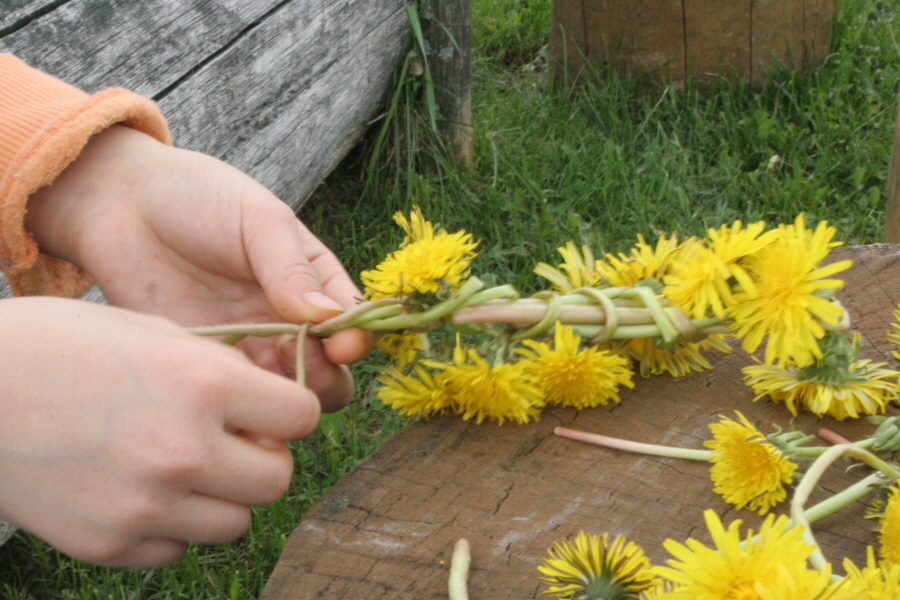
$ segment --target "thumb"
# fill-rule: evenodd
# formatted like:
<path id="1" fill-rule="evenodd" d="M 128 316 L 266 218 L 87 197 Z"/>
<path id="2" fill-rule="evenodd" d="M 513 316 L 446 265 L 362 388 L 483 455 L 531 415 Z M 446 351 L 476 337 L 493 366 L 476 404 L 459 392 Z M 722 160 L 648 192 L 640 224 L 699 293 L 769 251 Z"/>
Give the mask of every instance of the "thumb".
<path id="1" fill-rule="evenodd" d="M 336 315 L 343 311 L 342 305 L 327 293 L 322 278 L 322 269 L 312 263 L 323 252 L 331 254 L 326 247 L 313 236 L 313 240 L 318 243 L 318 254 L 310 254 L 310 245 L 303 237 L 299 222 L 287 205 L 274 198 L 272 202 L 264 203 L 244 228 L 244 249 L 252 271 L 270 303 L 279 316 L 286 321 L 295 323 L 320 322 Z M 336 259 L 331 255 L 335 264 L 343 271 Z"/>

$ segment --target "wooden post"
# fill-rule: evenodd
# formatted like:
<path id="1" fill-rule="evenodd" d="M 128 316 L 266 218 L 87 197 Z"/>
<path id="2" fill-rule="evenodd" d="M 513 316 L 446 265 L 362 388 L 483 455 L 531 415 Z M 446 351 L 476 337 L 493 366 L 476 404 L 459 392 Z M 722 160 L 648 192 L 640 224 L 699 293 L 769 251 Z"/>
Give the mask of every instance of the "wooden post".
<path id="1" fill-rule="evenodd" d="M 623 76 L 648 75 L 665 82 L 675 82 L 693 74 L 709 79 L 721 73 L 759 83 L 774 60 L 784 62 L 789 68 L 804 69 L 824 59 L 827 54 L 830 29 L 841 0 L 628 0 L 553 0 L 551 39 L 549 48 L 551 76 L 554 81 L 572 80 L 588 68 L 616 67 Z"/>
<path id="2" fill-rule="evenodd" d="M 892 154 L 888 171 L 887 190 L 887 197 L 885 213 L 884 241 L 887 243 L 896 244 L 900 243 L 900 103 L 898 103 L 898 109 L 893 140 Z"/>
<path id="3" fill-rule="evenodd" d="M 435 91 L 435 98 L 440 121 L 438 125 L 450 144 L 457 163 L 468 167 L 472 165 L 471 99 L 472 80 L 471 71 L 471 15 L 470 0 L 430 0 L 423 12 L 429 66 Z"/>

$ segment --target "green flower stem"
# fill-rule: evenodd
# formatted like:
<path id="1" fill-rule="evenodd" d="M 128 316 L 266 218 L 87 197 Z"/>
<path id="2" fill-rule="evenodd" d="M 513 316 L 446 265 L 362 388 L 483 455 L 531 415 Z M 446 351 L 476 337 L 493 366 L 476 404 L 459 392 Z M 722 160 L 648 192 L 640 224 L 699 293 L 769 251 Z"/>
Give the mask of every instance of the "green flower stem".
<path id="1" fill-rule="evenodd" d="M 295 353 L 295 377 L 297 382 L 301 387 L 305 387 L 306 383 L 305 372 L 306 368 L 305 361 L 305 342 L 309 326 L 306 324 L 300 326 L 297 336 L 297 341 Z"/>
<path id="2" fill-rule="evenodd" d="M 793 456 L 804 457 L 818 457 L 833 446 L 812 446 L 810 447 L 801 447 L 792 449 L 789 453 Z M 871 448 L 875 442 L 875 438 L 868 438 L 848 445 L 858 448 L 865 449 Z"/>
<path id="3" fill-rule="evenodd" d="M 793 523 L 804 526 L 803 538 L 809 543 L 814 545 L 815 549 L 809 559 L 812 566 L 820 571 L 827 562 L 821 550 L 816 543 L 807 514 L 803 507 L 825 471 L 832 463 L 840 457 L 846 455 L 861 461 L 880 472 L 888 478 L 896 478 L 900 473 L 896 467 L 886 462 L 864 449 L 852 444 L 839 444 L 829 448 L 820 455 L 816 459 L 810 466 L 795 489 L 790 508 L 791 518 Z"/>
<path id="4" fill-rule="evenodd" d="M 871 492 L 872 488 L 879 486 L 885 481 L 884 476 L 879 472 L 875 472 L 840 492 L 804 511 L 807 519 L 811 523 L 819 520 L 853 503 L 862 497 Z"/>
<path id="5" fill-rule="evenodd" d="M 452 556 L 451 561 L 450 571 L 448 579 L 448 590 L 449 600 L 468 600 L 467 580 L 471 558 L 469 543 L 464 537 L 456 542 Z"/>
<path id="6" fill-rule="evenodd" d="M 635 453 L 702 461 L 709 461 L 713 451 L 664 446 L 637 442 L 561 427 L 557 427 L 553 430 L 555 435 L 569 439 Z"/>
<path id="7" fill-rule="evenodd" d="M 389 318 L 365 322 L 358 326 L 366 329 L 389 330 L 405 329 L 428 324 L 452 313 L 467 301 L 472 295 L 481 290 L 484 284 L 477 277 L 470 277 L 451 297 L 421 313 L 409 313 Z M 346 326 L 355 326 L 354 321 L 349 321 Z"/>
<path id="8" fill-rule="evenodd" d="M 337 330 L 348 326 L 349 322 L 357 323 L 401 314 L 403 308 L 401 300 L 397 298 L 388 298 L 376 301 L 364 302 L 349 310 L 337 316 L 310 327 L 310 333 L 317 336 L 324 337 Z"/>
<path id="9" fill-rule="evenodd" d="M 469 306 L 476 305 L 492 301 L 504 299 L 509 300 L 514 300 L 518 298 L 519 294 L 517 290 L 512 285 L 504 284 L 506 285 L 497 286 L 480 291 L 472 295 L 459 309 L 463 309 Z"/>
<path id="10" fill-rule="evenodd" d="M 803 526 L 802 538 L 814 547 L 809 559 L 811 566 L 820 571 L 824 568 L 827 562 L 813 535 L 811 525 L 803 507 L 825 470 L 836 460 L 847 452 L 852 446 L 845 444 L 840 444 L 830 448 L 816 458 L 804 475 L 795 490 L 790 503 L 790 509 L 791 519 L 794 524 Z"/>
<path id="11" fill-rule="evenodd" d="M 289 334 L 297 334 L 301 326 L 290 323 L 262 323 L 260 324 L 238 324 L 215 326 L 198 327 L 188 328 L 187 331 L 195 335 L 202 336 L 215 336 L 238 337 L 252 336 L 265 337 L 274 335 Z"/>

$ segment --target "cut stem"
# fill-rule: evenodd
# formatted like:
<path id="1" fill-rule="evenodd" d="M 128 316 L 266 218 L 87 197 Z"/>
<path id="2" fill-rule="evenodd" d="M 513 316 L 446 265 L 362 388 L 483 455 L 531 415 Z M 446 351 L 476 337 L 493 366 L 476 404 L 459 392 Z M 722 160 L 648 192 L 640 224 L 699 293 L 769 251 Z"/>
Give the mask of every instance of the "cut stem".
<path id="1" fill-rule="evenodd" d="M 712 455 L 712 451 L 695 449 L 682 448 L 636 442 L 562 427 L 558 427 L 553 430 L 555 435 L 569 439 L 629 452 L 668 457 L 702 461 L 709 461 Z"/>
<path id="2" fill-rule="evenodd" d="M 451 561 L 450 571 L 448 579 L 448 588 L 449 600 L 468 600 L 467 582 L 471 558 L 469 543 L 464 537 L 456 542 L 452 556 Z"/>

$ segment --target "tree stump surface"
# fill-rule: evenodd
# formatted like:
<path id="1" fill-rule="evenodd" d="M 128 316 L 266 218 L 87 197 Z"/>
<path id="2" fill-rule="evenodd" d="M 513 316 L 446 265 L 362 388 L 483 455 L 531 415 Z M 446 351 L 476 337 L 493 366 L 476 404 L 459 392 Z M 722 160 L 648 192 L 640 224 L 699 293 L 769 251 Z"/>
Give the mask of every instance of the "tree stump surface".
<path id="1" fill-rule="evenodd" d="M 793 419 L 784 405 L 765 401 L 752 402 L 753 392 L 742 384 L 741 368 L 753 360 L 740 350 L 710 357 L 715 369 L 678 378 L 665 375 L 636 380 L 635 389 L 622 392 L 622 403 L 587 410 L 555 409 L 545 411 L 539 422 L 523 425 L 477 424 L 452 416 L 417 422 L 396 433 L 325 494 L 291 535 L 262 595 L 262 600 L 287 600 L 360 598 L 402 600 L 447 598 L 446 584 L 453 545 L 460 538 L 467 538 L 473 550 L 469 586 L 471 600 L 543 598 L 536 568 L 553 542 L 578 532 L 621 534 L 641 545 L 655 565 L 670 558 L 661 545 L 664 539 L 710 541 L 701 513 L 710 507 L 727 523 L 737 518 L 756 529 L 762 518 L 752 512 L 735 510 L 712 491 L 708 463 L 625 453 L 554 437 L 553 428 L 563 426 L 644 442 L 699 449 L 710 436 L 708 425 L 738 409 L 767 434 L 777 425 L 814 433 L 823 425 L 855 441 L 871 434 L 875 427 L 862 420 L 840 422 L 804 413 Z M 854 266 L 842 275 L 846 285 L 839 295 L 864 339 L 863 356 L 896 367 L 886 336 L 900 297 L 900 246 L 880 244 L 835 249 L 832 260 L 852 258 Z M 814 532 L 825 554 L 841 574 L 844 556 L 863 564 L 866 544 L 876 544 L 875 522 L 862 518 L 868 497 L 814 524 Z M 851 461 L 843 459 L 832 465 L 807 507 L 863 477 L 869 471 L 860 467 L 846 471 Z M 786 501 L 774 512 L 788 514 Z"/>

